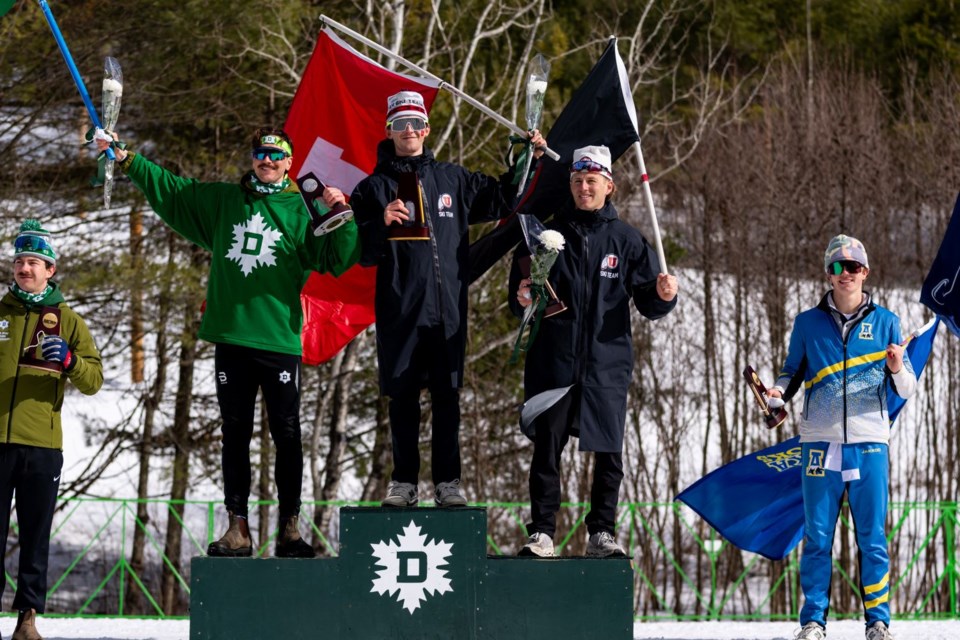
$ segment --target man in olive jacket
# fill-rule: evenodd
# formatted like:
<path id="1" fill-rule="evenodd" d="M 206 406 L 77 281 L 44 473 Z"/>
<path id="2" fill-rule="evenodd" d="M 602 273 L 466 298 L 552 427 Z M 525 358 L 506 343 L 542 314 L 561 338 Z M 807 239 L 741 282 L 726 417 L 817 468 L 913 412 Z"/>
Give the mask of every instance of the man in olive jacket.
<path id="1" fill-rule="evenodd" d="M 36 640 L 41 637 L 35 627 L 35 616 L 45 610 L 49 540 L 63 462 L 62 449 L 61 410 L 67 379 L 86 396 L 96 394 L 103 382 L 101 358 L 86 324 L 65 302 L 57 283 L 51 280 L 56 271 L 56 254 L 50 242 L 50 235 L 37 221 L 27 220 L 21 226 L 15 242 L 14 265 L 14 283 L 0 301 L 0 540 L 5 554 L 12 504 L 15 494 L 20 546 L 18 580 L 12 607 L 20 612 L 12 640 Z M 6 581 L 0 581 L 1 595 Z"/>

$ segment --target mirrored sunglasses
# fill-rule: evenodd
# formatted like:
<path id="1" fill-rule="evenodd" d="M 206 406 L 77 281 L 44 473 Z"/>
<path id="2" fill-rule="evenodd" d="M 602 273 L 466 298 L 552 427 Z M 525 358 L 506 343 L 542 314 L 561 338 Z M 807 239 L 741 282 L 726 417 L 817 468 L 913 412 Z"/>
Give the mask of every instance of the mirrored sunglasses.
<path id="1" fill-rule="evenodd" d="M 863 270 L 864 266 L 856 261 L 849 261 L 848 260 L 833 262 L 828 269 L 828 273 L 835 276 L 839 276 L 845 271 L 849 274 L 858 274 Z"/>
<path id="2" fill-rule="evenodd" d="M 575 162 L 571 166 L 571 171 L 576 172 L 586 171 L 589 172 L 598 172 L 608 174 L 609 170 L 601 164 L 591 160 L 580 160 Z"/>
<path id="3" fill-rule="evenodd" d="M 49 251 L 53 249 L 44 238 L 33 235 L 21 235 L 16 238 L 14 245 L 16 251 L 32 251 L 36 252 Z"/>
<path id="4" fill-rule="evenodd" d="M 387 125 L 392 132 L 404 132 L 408 126 L 414 131 L 420 131 L 425 129 L 428 125 L 428 121 L 417 117 L 404 117 L 388 122 Z"/>
<path id="5" fill-rule="evenodd" d="M 274 162 L 278 162 L 290 156 L 285 151 L 274 148 L 261 147 L 253 150 L 252 157 L 257 160 L 266 160 L 268 159 Z"/>

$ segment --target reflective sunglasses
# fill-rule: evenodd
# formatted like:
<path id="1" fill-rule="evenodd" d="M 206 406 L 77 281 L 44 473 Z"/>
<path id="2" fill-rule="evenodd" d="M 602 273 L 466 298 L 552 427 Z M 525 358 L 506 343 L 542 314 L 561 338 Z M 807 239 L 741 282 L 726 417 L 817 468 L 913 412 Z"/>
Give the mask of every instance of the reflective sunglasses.
<path id="1" fill-rule="evenodd" d="M 387 123 L 387 125 L 392 132 L 404 132 L 408 126 L 414 131 L 416 132 L 424 130 L 428 125 L 428 121 L 418 117 L 402 117 Z"/>
<path id="2" fill-rule="evenodd" d="M 571 171 L 576 172 L 586 171 L 589 172 L 599 172 L 604 174 L 608 174 L 611 172 L 606 167 L 592 160 L 581 160 L 574 162 L 571 166 Z"/>
<path id="3" fill-rule="evenodd" d="M 255 160 L 266 160 L 268 159 L 274 162 L 278 162 L 290 156 L 286 152 L 280 149 L 264 147 L 253 149 L 252 156 Z"/>
<path id="4" fill-rule="evenodd" d="M 44 238 L 33 235 L 21 235 L 16 238 L 14 245 L 17 252 L 22 250 L 38 252 L 47 251 L 52 251 L 52 247 L 50 245 Z"/>
<path id="5" fill-rule="evenodd" d="M 843 260 L 845 261 L 840 261 L 834 262 L 829 266 L 828 271 L 829 275 L 839 276 L 845 271 L 849 274 L 858 274 L 864 269 L 863 265 L 855 261 Z"/>

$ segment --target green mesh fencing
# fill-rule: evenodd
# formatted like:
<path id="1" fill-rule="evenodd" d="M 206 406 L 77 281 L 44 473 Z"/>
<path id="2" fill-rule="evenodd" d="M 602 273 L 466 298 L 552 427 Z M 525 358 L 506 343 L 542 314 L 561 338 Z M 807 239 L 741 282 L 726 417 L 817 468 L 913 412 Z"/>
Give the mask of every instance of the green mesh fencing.
<path id="1" fill-rule="evenodd" d="M 47 613 L 56 616 L 186 617 L 189 600 L 189 558 L 204 554 L 207 545 L 222 533 L 226 518 L 223 506 L 216 502 L 77 498 L 61 501 L 51 537 Z M 692 511 L 680 503 L 620 503 L 617 536 L 634 560 L 634 613 L 637 620 L 795 620 L 802 602 L 798 571 L 799 551 L 779 563 L 739 550 L 722 539 Z M 913 619 L 960 619 L 957 502 L 896 502 L 889 505 L 888 534 L 891 562 L 891 607 L 895 617 Z M 831 615 L 842 618 L 862 616 L 852 524 L 845 507 L 835 541 Z M 530 505 L 521 503 L 483 502 L 472 505 L 487 508 L 487 554 L 514 555 L 525 541 L 524 523 Z M 323 555 L 336 556 L 338 547 L 338 507 L 378 505 L 352 502 L 304 502 L 300 530 Z M 584 520 L 589 504 L 564 503 L 558 518 L 557 554 L 583 555 L 587 536 Z M 250 523 L 257 557 L 271 556 L 276 533 L 276 503 L 250 503 Z M 6 547 L 4 610 L 8 610 L 15 588 L 18 531 L 14 517 Z M 322 509 L 331 509 L 329 524 L 322 531 L 313 520 Z M 262 507 L 269 517 L 262 529 L 259 517 Z M 146 518 L 136 516 L 141 503 L 146 508 Z M 142 550 L 134 556 L 134 544 Z"/>

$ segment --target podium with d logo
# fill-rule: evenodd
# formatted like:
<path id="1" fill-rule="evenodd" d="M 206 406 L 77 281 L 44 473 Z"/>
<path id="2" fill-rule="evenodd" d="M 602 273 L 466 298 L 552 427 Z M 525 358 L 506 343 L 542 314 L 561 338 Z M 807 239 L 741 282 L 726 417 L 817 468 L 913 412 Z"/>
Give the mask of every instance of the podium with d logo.
<path id="1" fill-rule="evenodd" d="M 460 640 L 516 638 L 550 640 L 596 638 L 631 640 L 633 627 L 632 572 L 629 559 L 592 559 L 575 557 L 546 559 L 486 556 L 486 509 L 382 508 L 342 508 L 340 516 L 340 556 L 321 560 L 194 558 L 191 567 L 191 640 L 275 637 L 372 640 Z"/>

